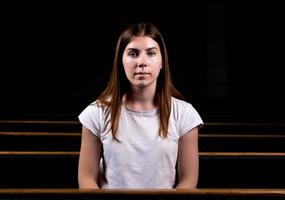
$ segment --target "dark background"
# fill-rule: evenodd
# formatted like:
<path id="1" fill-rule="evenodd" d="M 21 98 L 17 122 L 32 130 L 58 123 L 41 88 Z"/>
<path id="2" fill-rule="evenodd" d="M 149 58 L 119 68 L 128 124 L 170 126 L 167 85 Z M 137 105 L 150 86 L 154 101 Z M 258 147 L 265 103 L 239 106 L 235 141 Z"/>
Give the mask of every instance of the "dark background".
<path id="1" fill-rule="evenodd" d="M 253 122 L 284 122 L 285 103 L 285 54 L 284 29 L 285 13 L 282 1 L 188 1 L 172 1 L 167 3 L 163 1 L 47 1 L 12 1 L 7 5 L 3 6 L 4 12 L 2 27 L 2 46 L 4 50 L 1 61 L 1 70 L 0 89 L 1 93 L 0 110 L 0 119 L 76 119 L 79 113 L 102 92 L 108 81 L 111 69 L 116 42 L 121 31 L 132 22 L 150 21 L 157 25 L 164 37 L 168 48 L 174 84 L 184 95 L 187 101 L 193 104 L 201 115 L 205 122 L 227 121 L 232 122 L 238 121 Z"/>

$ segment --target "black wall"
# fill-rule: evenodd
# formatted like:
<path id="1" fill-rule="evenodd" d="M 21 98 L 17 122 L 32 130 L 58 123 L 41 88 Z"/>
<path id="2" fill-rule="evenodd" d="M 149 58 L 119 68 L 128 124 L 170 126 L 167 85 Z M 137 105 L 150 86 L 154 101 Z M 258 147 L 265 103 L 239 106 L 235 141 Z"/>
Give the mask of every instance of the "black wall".
<path id="1" fill-rule="evenodd" d="M 284 26 L 285 16 L 282 1 L 216 1 L 197 1 L 193 2 L 175 1 L 168 3 L 161 1 L 50 1 L 15 1 L 3 6 L 5 15 L 2 25 L 2 35 L 4 53 L 2 54 L 1 65 L 0 94 L 1 94 L 0 115 L 1 119 L 20 118 L 70 118 L 75 119 L 82 109 L 97 97 L 105 87 L 109 78 L 116 41 L 121 31 L 130 23 L 141 21 L 150 21 L 158 26 L 165 38 L 169 53 L 174 82 L 176 86 L 201 114 L 205 121 L 284 121 L 285 101 L 285 55 Z"/>

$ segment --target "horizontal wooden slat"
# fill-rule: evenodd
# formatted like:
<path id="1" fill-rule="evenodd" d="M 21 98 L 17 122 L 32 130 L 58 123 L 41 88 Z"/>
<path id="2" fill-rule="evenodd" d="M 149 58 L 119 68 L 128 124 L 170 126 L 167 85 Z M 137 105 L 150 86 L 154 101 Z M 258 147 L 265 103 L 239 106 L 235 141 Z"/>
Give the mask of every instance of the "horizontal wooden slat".
<path id="1" fill-rule="evenodd" d="M 247 134 L 252 133 L 260 135 L 261 134 L 277 134 L 284 135 L 285 133 L 285 123 L 228 123 L 216 122 L 218 123 L 212 122 L 207 122 L 209 123 L 205 123 L 204 128 L 200 129 L 200 133 L 210 134 L 214 133 L 215 134 L 219 134 L 223 133 L 230 134 Z"/>
<path id="2" fill-rule="evenodd" d="M 32 131 L 49 132 L 47 131 L 56 132 L 62 131 L 65 132 L 81 132 L 81 123 L 77 120 L 46 120 L 0 120 L 0 131 Z M 204 127 L 200 131 L 200 133 L 210 134 L 214 133 L 215 134 L 227 133 L 228 134 L 246 134 L 250 133 L 261 134 L 277 134 L 281 135 L 285 134 L 285 123 L 233 123 L 211 122 L 205 122 Z"/>
<path id="3" fill-rule="evenodd" d="M 7 194 L 11 195 L 20 194 L 75 194 L 90 194 L 97 195 L 95 194 L 108 195 L 117 195 L 121 194 L 130 196 L 145 195 L 149 196 L 170 195 L 176 196 L 183 195 L 190 195 L 188 196 L 196 195 L 203 196 L 214 195 L 237 196 L 258 196 L 262 197 L 267 196 L 285 196 L 285 189 L 249 189 L 245 188 L 241 189 L 234 189 L 236 188 L 231 189 L 221 188 L 217 189 L 212 188 L 204 189 L 48 189 L 42 188 L 40 189 L 1 189 L 0 194 Z"/>
<path id="4" fill-rule="evenodd" d="M 251 133 L 247 134 L 246 133 L 242 134 L 230 134 L 232 133 L 224 134 L 204 134 L 202 133 L 198 135 L 200 136 L 198 137 L 203 138 L 241 138 L 239 139 L 246 138 L 278 138 L 282 139 L 285 138 L 285 134 L 249 134 Z"/>
<path id="5" fill-rule="evenodd" d="M 120 199 L 129 200 L 145 200 L 145 198 L 153 200 L 171 200 L 175 199 L 180 200 L 190 199 L 201 200 L 241 200 L 239 199 L 248 200 L 281 200 L 284 196 L 284 191 L 275 189 L 267 190 L 262 190 L 258 189 L 254 190 L 242 189 L 216 189 L 204 189 L 182 190 L 177 190 L 173 189 L 165 190 L 160 189 L 156 190 L 122 190 L 110 189 L 106 190 L 100 189 L 95 190 L 89 189 L 81 190 L 83 189 L 26 189 L 24 190 L 9 190 L 11 191 L 4 190 L 0 195 L 1 200 L 13 200 L 38 199 L 69 200 L 67 199 L 76 200 L 84 199 L 87 200 L 99 200 L 116 200 Z"/>
<path id="6" fill-rule="evenodd" d="M 209 127 L 276 127 L 285 128 L 285 123 L 241 123 L 233 123 L 225 122 L 227 123 L 219 122 L 206 122 L 205 121 L 204 126 Z M 80 125 L 80 123 L 79 121 L 75 121 L 69 120 L 70 121 L 50 120 L 0 120 L 0 125 L 3 124 L 38 124 L 63 125 Z"/>
<path id="7" fill-rule="evenodd" d="M 200 156 L 215 157 L 248 157 L 285 157 L 285 153 L 281 152 L 282 153 L 275 153 L 269 152 L 271 153 L 265 152 L 200 152 Z"/>
<path id="8" fill-rule="evenodd" d="M 0 136 L 48 136 L 64 136 L 68 137 L 70 136 L 81 137 L 81 133 L 79 131 L 78 133 L 72 132 L 40 132 L 22 131 L 0 131 Z M 204 134 L 203 133 L 199 134 L 200 139 L 201 138 L 246 138 L 278 138 L 282 139 L 285 138 L 285 134 L 249 134 L 230 134 L 232 133 L 224 134 Z"/>
<path id="9" fill-rule="evenodd" d="M 251 123 L 247 122 L 249 123 L 243 122 L 239 123 L 237 122 L 233 123 L 227 122 L 206 122 L 205 125 L 210 126 L 255 126 L 255 127 L 259 126 L 263 126 L 267 127 L 272 126 L 285 127 L 285 123 L 263 123 L 265 122 L 261 123 Z"/>
<path id="10" fill-rule="evenodd" d="M 19 132 L 13 131 L 12 132 L 6 131 L 0 131 L 0 136 L 47 136 L 45 137 L 54 136 L 64 136 L 68 137 L 71 136 L 80 137 L 81 135 L 81 133 L 65 132 L 36 132 L 26 131 L 28 132 L 20 131 Z"/>
<path id="11" fill-rule="evenodd" d="M 285 153 L 281 152 L 280 153 L 264 152 L 200 152 L 199 155 L 203 157 L 285 157 Z M 68 151 L 60 152 L 41 151 L 35 152 L 37 151 L 0 151 L 0 156 L 48 156 L 79 156 L 79 152 L 66 152 Z"/>
<path id="12" fill-rule="evenodd" d="M 36 132 L 80 132 L 81 130 L 81 124 L 77 121 L 64 121 L 56 120 L 52 121 L 42 120 L 0 120 L 0 131 L 15 132 L 20 131 L 25 132 L 29 131 Z"/>
<path id="13" fill-rule="evenodd" d="M 57 121 L 47 120 L 49 121 L 45 120 L 0 120 L 0 124 L 52 124 L 50 125 L 57 124 L 63 124 L 61 125 L 68 124 L 77 125 L 80 123 L 77 121 L 63 121 L 55 120 Z"/>
<path id="14" fill-rule="evenodd" d="M 28 124 L 80 124 L 79 121 L 69 120 L 0 120 L 0 124 L 13 124 L 17 123 Z M 268 126 L 266 127 L 272 126 L 285 127 L 285 123 L 263 123 L 265 122 L 259 123 L 241 122 L 242 123 L 236 122 L 232 123 L 228 122 L 205 122 L 204 124 L 207 126 Z"/>
<path id="15" fill-rule="evenodd" d="M 0 151 L 0 156 L 43 156 L 41 157 L 48 156 L 79 156 L 79 152 L 69 152 L 67 151 L 61 152 L 55 151 L 57 152 L 45 151 L 11 151 L 7 152 L 3 151 Z"/>

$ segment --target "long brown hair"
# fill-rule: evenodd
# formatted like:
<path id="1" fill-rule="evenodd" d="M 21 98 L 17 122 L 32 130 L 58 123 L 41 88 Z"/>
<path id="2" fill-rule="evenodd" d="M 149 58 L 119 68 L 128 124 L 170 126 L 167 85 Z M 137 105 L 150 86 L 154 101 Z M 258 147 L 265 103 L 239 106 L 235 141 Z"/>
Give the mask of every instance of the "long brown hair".
<path id="1" fill-rule="evenodd" d="M 142 36 L 146 36 L 151 38 L 159 44 L 162 56 L 163 67 L 157 79 L 157 82 L 155 98 L 155 104 L 158 106 L 160 122 L 159 135 L 166 139 L 168 132 L 168 126 L 171 109 L 171 96 L 173 96 L 182 99 L 182 95 L 175 89 L 172 83 L 169 66 L 168 56 L 164 40 L 161 34 L 157 28 L 151 23 L 138 23 L 129 26 L 125 31 L 123 31 L 118 40 L 115 53 L 113 67 L 110 80 L 105 90 L 101 94 L 98 99 L 99 103 L 103 106 L 107 106 L 110 111 L 111 115 L 111 129 L 113 138 L 117 140 L 116 135 L 118 127 L 120 114 L 122 103 L 123 95 L 129 90 L 130 84 L 125 74 L 125 73 L 122 61 L 122 56 L 125 49 L 128 44 L 132 41 L 134 37 Z"/>

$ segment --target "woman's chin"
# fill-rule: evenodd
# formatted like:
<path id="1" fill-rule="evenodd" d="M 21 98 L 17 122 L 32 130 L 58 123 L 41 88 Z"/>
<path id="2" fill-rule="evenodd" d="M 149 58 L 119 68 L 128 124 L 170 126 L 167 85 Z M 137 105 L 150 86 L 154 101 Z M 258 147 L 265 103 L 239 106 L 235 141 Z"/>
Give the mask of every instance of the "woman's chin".
<path id="1" fill-rule="evenodd" d="M 137 88 L 143 88 L 147 87 L 148 84 L 144 81 L 140 81 L 138 82 L 133 85 Z"/>
<path id="2" fill-rule="evenodd" d="M 147 86 L 145 83 L 140 83 L 138 84 L 137 85 L 138 88 L 143 88 Z"/>
<path id="3" fill-rule="evenodd" d="M 150 86 L 156 82 L 153 82 L 145 80 L 140 80 L 138 81 L 137 81 L 131 84 L 135 87 L 138 88 L 145 88 Z"/>

